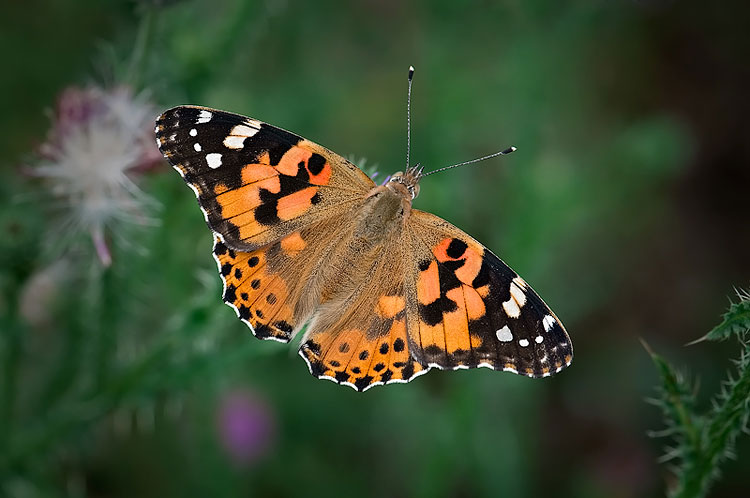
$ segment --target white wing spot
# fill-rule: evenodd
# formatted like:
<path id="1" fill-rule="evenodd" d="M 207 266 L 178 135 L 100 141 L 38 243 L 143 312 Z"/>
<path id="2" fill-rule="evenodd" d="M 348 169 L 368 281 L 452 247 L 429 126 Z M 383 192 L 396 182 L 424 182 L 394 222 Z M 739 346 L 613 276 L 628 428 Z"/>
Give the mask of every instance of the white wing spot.
<path id="1" fill-rule="evenodd" d="M 536 335 L 535 342 L 538 344 L 542 343 L 544 339 L 541 335 L 538 335 L 537 337 Z"/>
<path id="2" fill-rule="evenodd" d="M 503 303 L 503 307 L 507 315 L 512 318 L 518 318 L 520 314 L 520 309 L 516 301 L 512 297 L 507 301 Z"/>
<path id="3" fill-rule="evenodd" d="M 248 137 L 237 136 L 233 135 L 229 135 L 224 139 L 224 143 L 225 147 L 232 149 L 242 149 L 244 146 L 244 140 Z"/>
<path id="4" fill-rule="evenodd" d="M 555 323 L 555 319 L 550 315 L 546 315 L 543 319 L 543 325 L 546 332 L 548 332 L 551 330 Z"/>
<path id="5" fill-rule="evenodd" d="M 222 163 L 222 155 L 218 153 L 211 153 L 206 155 L 206 159 L 209 167 L 213 169 L 218 168 Z"/>
<path id="6" fill-rule="evenodd" d="M 506 342 L 512 341 L 513 337 L 513 336 L 510 330 L 507 325 L 502 328 L 496 331 L 496 335 L 499 341 Z"/>
<path id="7" fill-rule="evenodd" d="M 197 136 L 197 129 L 193 128 L 189 131 L 189 135 L 193 137 Z"/>
<path id="8" fill-rule="evenodd" d="M 253 122 L 247 122 L 248 124 L 235 125 L 223 142 L 226 147 L 232 149 L 243 149 L 245 139 L 253 136 L 260 130 L 260 126 L 255 127 Z"/>
<path id="9" fill-rule="evenodd" d="M 243 124 L 237 125 L 230 131 L 230 135 L 234 135 L 247 137 L 251 137 L 255 135 L 259 130 L 261 128 L 253 123 L 249 122 L 248 121 L 248 125 Z"/>
<path id="10" fill-rule="evenodd" d="M 194 148 L 196 152 L 200 152 L 202 149 L 201 145 L 199 143 L 195 143 L 194 146 Z"/>
<path id="11" fill-rule="evenodd" d="M 204 110 L 200 111 L 200 112 L 196 121 L 197 124 L 207 123 L 208 122 L 212 119 L 213 115 L 211 112 Z"/>
<path id="12" fill-rule="evenodd" d="M 529 345 L 529 341 L 526 339 L 523 339 L 519 340 L 519 345 L 522 347 L 526 347 Z"/>

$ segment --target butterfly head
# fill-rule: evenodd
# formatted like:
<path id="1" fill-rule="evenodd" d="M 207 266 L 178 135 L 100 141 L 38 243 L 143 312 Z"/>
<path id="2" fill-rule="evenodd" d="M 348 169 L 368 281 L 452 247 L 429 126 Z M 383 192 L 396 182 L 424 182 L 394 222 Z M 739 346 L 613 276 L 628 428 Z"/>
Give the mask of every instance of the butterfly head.
<path id="1" fill-rule="evenodd" d="M 415 199 L 419 194 L 420 189 L 419 182 L 422 176 L 423 167 L 419 163 L 414 166 L 407 169 L 406 172 L 398 172 L 392 175 L 388 183 L 392 189 L 402 190 L 409 195 L 411 200 Z"/>

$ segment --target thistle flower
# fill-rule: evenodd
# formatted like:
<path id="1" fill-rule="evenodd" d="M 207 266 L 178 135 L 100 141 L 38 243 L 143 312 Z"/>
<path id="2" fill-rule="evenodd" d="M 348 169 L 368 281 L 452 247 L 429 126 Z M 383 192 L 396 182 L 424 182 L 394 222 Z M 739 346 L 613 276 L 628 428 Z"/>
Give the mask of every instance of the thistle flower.
<path id="1" fill-rule="evenodd" d="M 217 416 L 217 424 L 219 439 L 221 445 L 233 463 L 240 466 L 246 466 L 252 463 L 265 453 L 270 445 L 273 434 L 273 421 L 269 408 L 265 402 L 255 394 L 247 390 L 238 390 L 226 394 L 220 401 Z"/>
<path id="2" fill-rule="evenodd" d="M 58 100 L 47 139 L 39 149 L 41 160 L 31 170 L 31 174 L 43 179 L 53 197 L 61 202 L 66 218 L 59 231 L 67 237 L 80 233 L 89 233 L 97 254 L 104 266 L 111 264 L 111 254 L 106 241 L 108 230 L 113 230 L 121 223 L 145 224 L 150 221 L 144 214 L 143 205 L 154 202 L 138 188 L 135 181 L 139 175 L 161 163 L 161 157 L 153 142 L 151 121 L 156 112 L 149 101 L 141 95 L 136 97 L 128 87 L 118 87 L 110 90 L 94 87 L 84 89 L 72 87 L 63 91 Z"/>

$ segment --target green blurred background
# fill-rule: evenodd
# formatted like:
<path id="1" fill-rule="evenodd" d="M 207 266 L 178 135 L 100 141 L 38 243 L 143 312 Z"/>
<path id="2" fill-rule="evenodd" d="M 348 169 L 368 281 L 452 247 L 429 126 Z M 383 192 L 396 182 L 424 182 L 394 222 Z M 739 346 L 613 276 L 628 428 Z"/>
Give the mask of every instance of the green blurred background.
<path id="1" fill-rule="evenodd" d="M 0 492 L 10 496 L 309 496 L 440 497 L 511 496 L 631 497 L 662 496 L 670 478 L 668 464 L 658 463 L 664 444 L 646 433 L 663 425 L 658 410 L 646 403 L 659 379 L 638 338 L 700 377 L 703 393 L 716 390 L 735 348 L 731 345 L 682 346 L 715 326 L 735 290 L 750 283 L 750 127 L 749 4 L 666 0 L 549 2 L 539 0 L 490 2 L 292 1 L 66 2 L 5 2 L 0 9 L 1 102 L 0 263 L 1 388 L 0 439 L 3 453 Z M 220 283 L 210 251 L 212 239 L 190 190 L 164 161 L 141 176 L 137 184 L 159 203 L 147 209 L 157 224 L 108 233 L 114 264 L 103 269 L 82 234 L 73 258 L 54 250 L 55 205 L 38 180 L 24 173 L 50 129 L 49 111 L 65 87 L 126 84 L 152 99 L 157 112 L 177 104 L 192 103 L 234 111 L 286 128 L 388 174 L 402 168 L 405 152 L 406 71 L 415 65 L 411 157 L 432 169 L 516 145 L 515 155 L 425 178 L 416 206 L 451 221 L 487 245 L 535 287 L 566 325 L 577 353 L 572 366 L 554 378 L 534 380 L 484 370 L 433 372 L 409 384 L 374 388 L 364 394 L 314 379 L 290 346 L 256 341 L 220 299 Z M 711 496 L 734 497 L 749 494 L 750 438 L 744 438 Z M 20 307 L 28 297 L 43 305 L 32 320 Z"/>

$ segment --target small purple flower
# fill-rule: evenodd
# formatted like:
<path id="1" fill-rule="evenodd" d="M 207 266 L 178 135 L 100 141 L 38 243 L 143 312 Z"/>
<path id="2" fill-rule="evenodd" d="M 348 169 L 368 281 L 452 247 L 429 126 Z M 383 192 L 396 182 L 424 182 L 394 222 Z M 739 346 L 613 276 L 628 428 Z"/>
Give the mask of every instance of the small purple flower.
<path id="1" fill-rule="evenodd" d="M 375 163 L 371 165 L 368 165 L 368 159 L 365 157 L 358 158 L 352 155 L 350 155 L 347 159 L 361 170 L 370 177 L 370 179 L 377 183 L 377 179 L 380 174 L 378 170 L 379 164 Z M 388 182 L 392 175 L 388 175 L 385 179 L 380 185 L 384 185 Z"/>
<path id="2" fill-rule="evenodd" d="M 231 461 L 238 466 L 249 466 L 268 451 L 273 440 L 274 428 L 273 418 L 268 404 L 256 394 L 247 390 L 236 390 L 226 394 L 220 399 L 217 415 L 217 423 L 220 443 Z"/>

